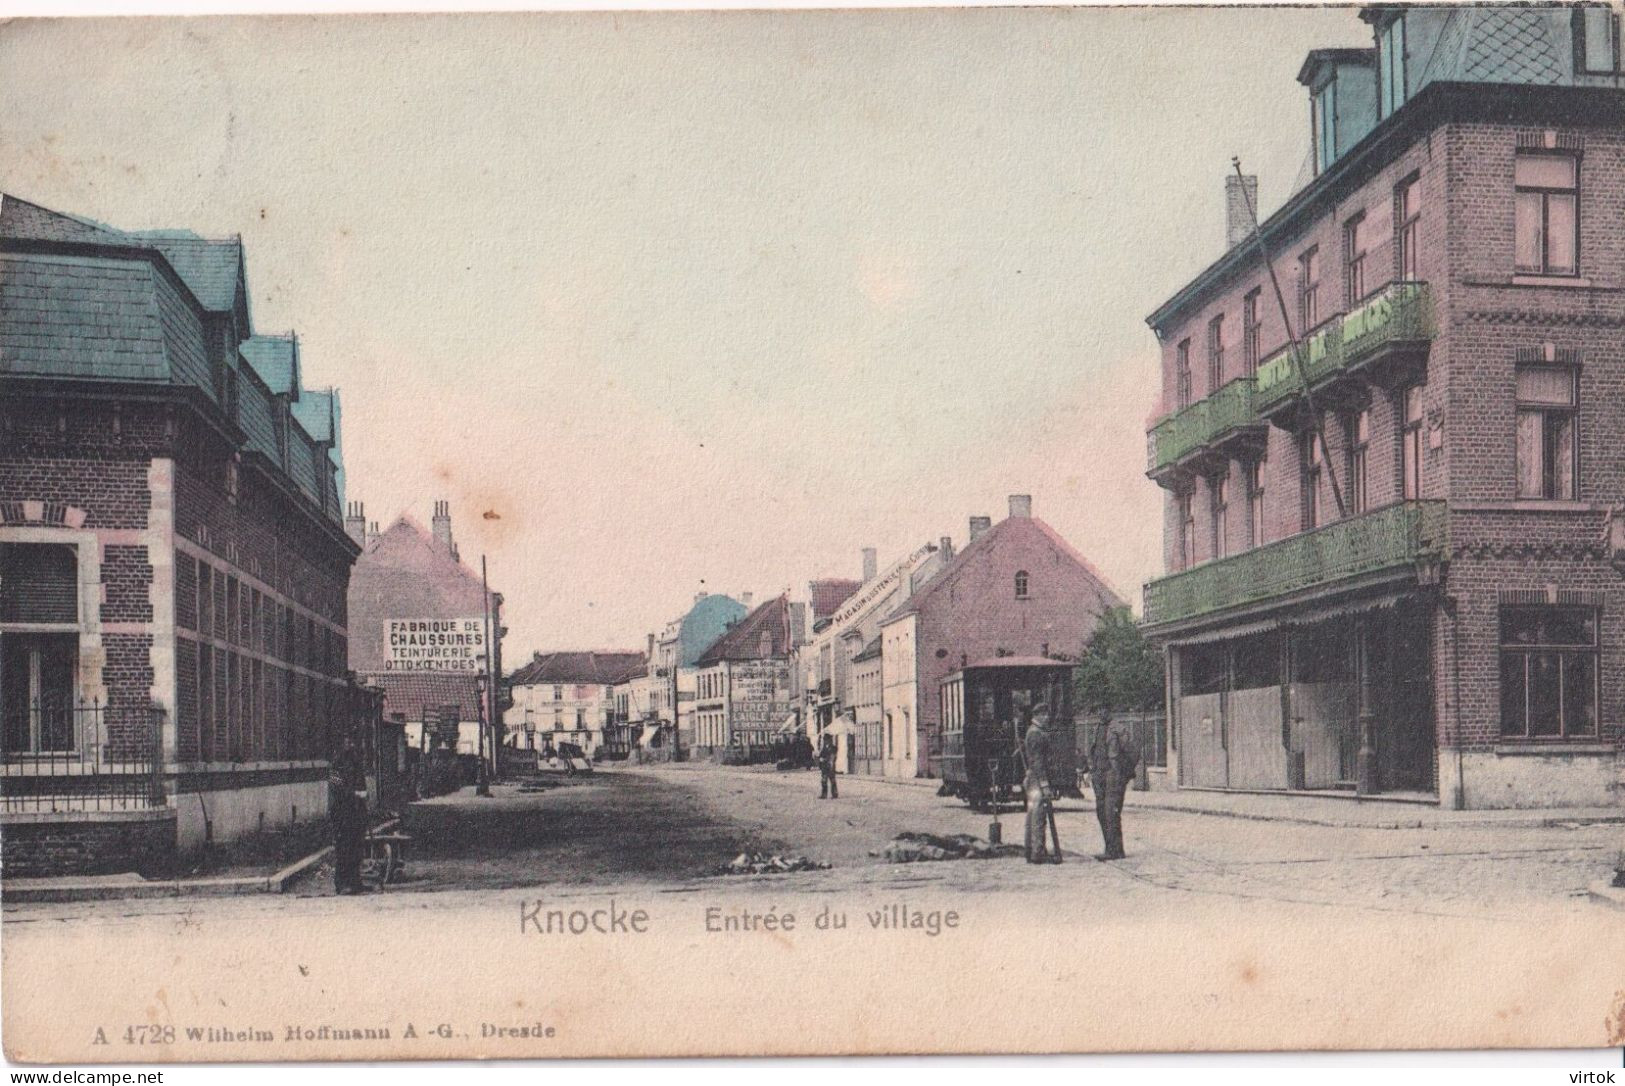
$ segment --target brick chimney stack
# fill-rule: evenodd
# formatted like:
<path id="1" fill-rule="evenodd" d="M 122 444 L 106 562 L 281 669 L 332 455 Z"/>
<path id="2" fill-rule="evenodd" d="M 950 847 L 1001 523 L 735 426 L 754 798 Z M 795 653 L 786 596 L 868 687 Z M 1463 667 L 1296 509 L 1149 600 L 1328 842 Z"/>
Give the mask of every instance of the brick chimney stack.
<path id="1" fill-rule="evenodd" d="M 358 501 L 352 501 L 347 504 L 347 510 L 344 523 L 346 534 L 359 545 L 365 547 L 367 542 L 366 522 L 363 503 Z"/>
<path id="2" fill-rule="evenodd" d="M 974 542 L 991 528 L 992 521 L 990 516 L 972 516 L 969 520 L 969 542 Z"/>
<path id="3" fill-rule="evenodd" d="M 452 535 L 451 520 L 449 509 L 449 501 L 437 500 L 434 507 L 434 514 L 432 520 L 432 530 L 435 541 L 455 557 L 456 550 Z"/>
<path id="4" fill-rule="evenodd" d="M 945 561 L 953 558 L 954 554 L 954 546 L 951 536 L 944 536 L 940 537 L 939 544 L 939 551 Z"/>
<path id="5" fill-rule="evenodd" d="M 1009 517 L 1014 518 L 1032 518 L 1032 499 L 1031 495 L 1014 494 L 1009 496 Z"/>
<path id="6" fill-rule="evenodd" d="M 1250 236 L 1253 226 L 1253 216 L 1249 209 L 1249 203 L 1256 210 L 1258 179 L 1256 175 L 1238 176 L 1232 172 L 1225 177 L 1226 236 L 1226 251 L 1235 247 Z"/>
<path id="7" fill-rule="evenodd" d="M 862 552 L 862 579 L 864 583 L 872 582 L 876 577 L 878 572 L 877 549 L 873 547 L 863 547 Z"/>
<path id="8" fill-rule="evenodd" d="M 742 592 L 740 601 L 747 610 L 752 609 L 754 597 L 753 592 Z"/>

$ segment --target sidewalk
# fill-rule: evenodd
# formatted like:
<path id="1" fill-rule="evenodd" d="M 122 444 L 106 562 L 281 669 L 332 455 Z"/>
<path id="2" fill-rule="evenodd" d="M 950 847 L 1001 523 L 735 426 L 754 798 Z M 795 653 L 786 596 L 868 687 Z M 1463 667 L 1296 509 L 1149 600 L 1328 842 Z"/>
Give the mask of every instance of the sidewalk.
<path id="1" fill-rule="evenodd" d="M 1535 828 L 1562 827 L 1603 823 L 1625 823 L 1625 807 L 1552 808 L 1456 811 L 1412 799 L 1357 798 L 1351 794 L 1251 793 L 1180 789 L 1163 791 L 1127 792 L 1126 806 L 1133 809 L 1358 829 L 1397 829 L 1479 827 Z M 842 775 L 842 789 L 861 788 L 868 783 L 936 790 L 942 782 L 932 779 Z M 773 776 L 772 767 L 730 767 L 690 762 L 661 766 L 672 771 Z M 1094 811 L 1087 791 L 1085 801 L 1061 800 L 1056 809 Z M 794 778 L 793 770 L 778 775 Z"/>

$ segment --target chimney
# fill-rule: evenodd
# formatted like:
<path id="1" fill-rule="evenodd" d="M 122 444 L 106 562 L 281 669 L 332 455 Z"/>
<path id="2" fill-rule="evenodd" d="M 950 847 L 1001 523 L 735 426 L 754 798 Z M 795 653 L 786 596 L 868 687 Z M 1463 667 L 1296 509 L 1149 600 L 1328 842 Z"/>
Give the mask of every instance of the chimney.
<path id="1" fill-rule="evenodd" d="M 954 555 L 954 548 L 951 536 L 941 536 L 939 542 L 939 551 L 944 561 L 952 559 Z"/>
<path id="2" fill-rule="evenodd" d="M 1256 210 L 1258 179 L 1256 175 L 1238 176 L 1233 172 L 1226 175 L 1225 181 L 1226 251 L 1235 247 L 1247 239 L 1253 228 L 1253 214 L 1249 209 L 1249 204 Z"/>
<path id="3" fill-rule="evenodd" d="M 807 605 L 802 602 L 789 602 L 790 643 L 792 647 L 806 643 L 807 615 Z"/>
<path id="4" fill-rule="evenodd" d="M 878 572 L 877 551 L 875 547 L 864 547 L 862 551 L 862 579 L 865 584 L 876 578 Z"/>
<path id="5" fill-rule="evenodd" d="M 344 523 L 346 534 L 359 545 L 364 547 L 367 542 L 366 524 L 363 503 L 356 501 L 347 503 L 347 511 Z"/>
<path id="6" fill-rule="evenodd" d="M 753 608 L 754 593 L 749 591 L 741 593 L 741 602 L 747 610 Z"/>
<path id="7" fill-rule="evenodd" d="M 990 529 L 992 524 L 991 516 L 971 516 L 969 522 L 969 542 L 973 543 L 982 535 Z"/>
<path id="8" fill-rule="evenodd" d="M 656 639 L 655 634 L 651 632 L 647 636 L 647 645 L 646 654 L 647 658 L 651 663 L 655 660 L 656 648 Z"/>
<path id="9" fill-rule="evenodd" d="M 1009 518 L 1032 518 L 1032 495 L 1024 495 L 1014 494 L 1009 496 Z"/>
<path id="10" fill-rule="evenodd" d="M 368 523 L 367 532 L 366 545 L 370 547 L 372 544 L 376 543 L 380 535 L 379 522 L 373 521 Z"/>
<path id="11" fill-rule="evenodd" d="M 453 541 L 449 508 L 449 501 L 440 500 L 435 502 L 432 529 L 434 539 L 439 544 L 449 553 L 455 555 L 455 545 Z"/>

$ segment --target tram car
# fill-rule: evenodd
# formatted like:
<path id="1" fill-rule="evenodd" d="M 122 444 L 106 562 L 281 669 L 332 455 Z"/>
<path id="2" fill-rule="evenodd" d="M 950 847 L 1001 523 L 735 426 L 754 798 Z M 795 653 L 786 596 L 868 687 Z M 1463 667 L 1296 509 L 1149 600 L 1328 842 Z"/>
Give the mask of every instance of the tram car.
<path id="1" fill-rule="evenodd" d="M 990 809 L 994 804 L 1021 798 L 1024 773 L 1023 742 L 1034 704 L 1044 700 L 1051 709 L 1050 775 L 1052 788 L 1061 795 L 1078 795 L 1077 760 L 1072 701 L 1073 664 L 1042 657 L 1006 656 L 969 663 L 947 676 L 941 683 L 942 741 L 940 769 L 946 793 L 964 798 L 974 810 Z"/>

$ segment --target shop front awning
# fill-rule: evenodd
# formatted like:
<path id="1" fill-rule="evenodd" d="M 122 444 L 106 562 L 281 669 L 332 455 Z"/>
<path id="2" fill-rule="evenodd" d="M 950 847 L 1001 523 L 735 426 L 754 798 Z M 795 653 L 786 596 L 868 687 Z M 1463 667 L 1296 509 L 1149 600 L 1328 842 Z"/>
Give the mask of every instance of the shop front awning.
<path id="1" fill-rule="evenodd" d="M 795 714 L 791 714 L 777 730 L 776 734 L 782 735 L 793 734 L 800 730 L 800 726 L 799 717 Z"/>
<path id="2" fill-rule="evenodd" d="M 1350 618 L 1358 615 L 1389 611 L 1409 602 L 1418 602 L 1418 593 L 1412 589 L 1392 591 L 1333 602 L 1320 602 L 1303 608 L 1262 619 L 1213 626 L 1188 633 L 1167 635 L 1166 642 L 1173 647 L 1200 645 L 1237 639 L 1286 628 L 1301 628 Z"/>

